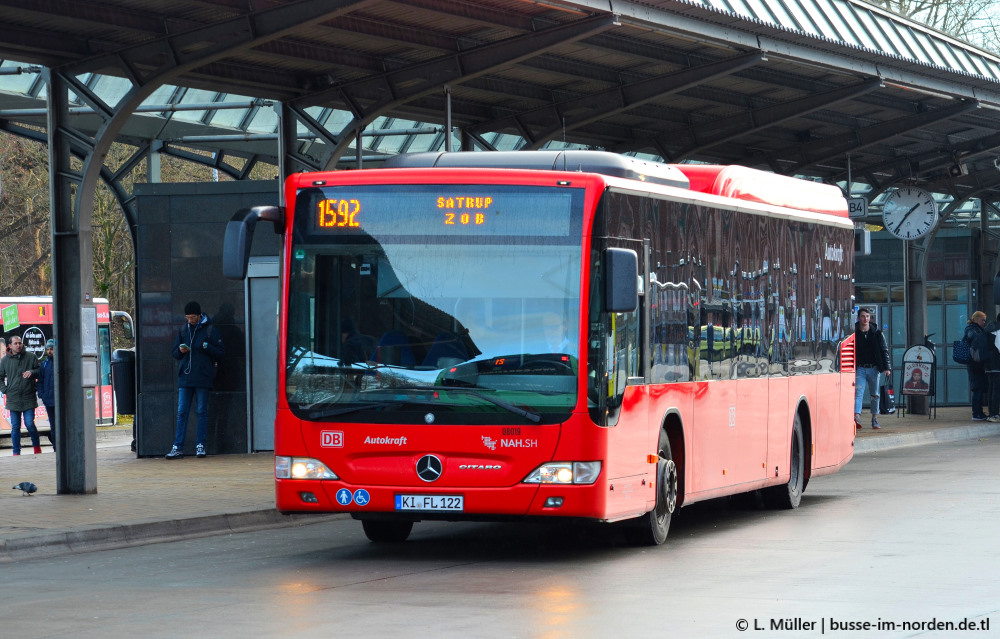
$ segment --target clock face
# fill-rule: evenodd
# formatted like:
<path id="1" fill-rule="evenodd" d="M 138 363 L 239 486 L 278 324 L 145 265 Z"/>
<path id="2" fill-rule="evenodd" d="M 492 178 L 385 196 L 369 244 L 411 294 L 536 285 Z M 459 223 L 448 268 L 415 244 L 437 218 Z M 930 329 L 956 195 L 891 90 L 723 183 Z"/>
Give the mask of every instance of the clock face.
<path id="1" fill-rule="evenodd" d="M 905 186 L 899 188 L 887 196 L 883 206 L 883 220 L 886 230 L 901 239 L 908 240 L 920 238 L 932 230 L 938 221 L 937 205 L 931 194 L 921 189 L 914 187 Z"/>

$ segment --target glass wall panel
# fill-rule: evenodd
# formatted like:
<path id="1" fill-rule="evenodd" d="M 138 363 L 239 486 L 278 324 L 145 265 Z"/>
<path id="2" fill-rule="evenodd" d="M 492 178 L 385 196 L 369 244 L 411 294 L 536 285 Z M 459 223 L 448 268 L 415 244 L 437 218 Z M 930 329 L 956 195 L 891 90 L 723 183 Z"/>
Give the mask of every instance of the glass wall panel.
<path id="1" fill-rule="evenodd" d="M 890 345 L 904 347 L 908 346 L 906 342 L 906 327 L 905 308 L 901 305 L 894 305 L 890 307 L 890 321 L 891 319 L 890 331 L 886 336 Z"/>
<path id="2" fill-rule="evenodd" d="M 952 368 L 950 369 L 944 369 L 947 385 L 947 390 L 944 400 L 949 404 L 967 404 L 970 400 L 968 386 L 967 371 L 963 366 L 961 369 Z M 938 393 L 938 398 L 940 404 L 941 402 L 941 389 L 939 386 Z M 940 380 L 942 373 L 942 369 L 938 368 L 938 379 Z"/>
<path id="3" fill-rule="evenodd" d="M 857 284 L 855 288 L 856 292 L 856 300 L 858 304 L 869 303 L 883 303 L 887 301 L 887 287 L 883 285 Z"/>
<path id="4" fill-rule="evenodd" d="M 927 334 L 933 342 L 940 343 L 944 341 L 943 312 L 943 304 L 938 303 L 927 305 L 927 321 L 925 330 Z M 915 336 L 911 341 L 914 344 L 918 344 L 923 342 L 923 336 Z"/>
<path id="5" fill-rule="evenodd" d="M 944 284 L 944 300 L 949 301 L 968 301 L 968 285 L 965 283 L 958 283 L 954 284 Z"/>

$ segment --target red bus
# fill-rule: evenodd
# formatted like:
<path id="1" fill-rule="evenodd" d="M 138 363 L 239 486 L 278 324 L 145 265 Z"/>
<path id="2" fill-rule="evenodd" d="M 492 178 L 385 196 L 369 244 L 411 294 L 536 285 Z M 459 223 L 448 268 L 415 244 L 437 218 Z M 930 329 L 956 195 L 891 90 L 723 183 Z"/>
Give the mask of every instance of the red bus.
<path id="1" fill-rule="evenodd" d="M 379 169 L 295 174 L 285 181 L 285 207 L 258 207 L 237 213 L 226 229 L 224 273 L 244 278 L 253 226 L 264 219 L 284 233 L 279 321 L 279 390 L 275 430 L 276 504 L 281 512 L 349 512 L 373 541 L 405 541 L 415 521 L 562 517 L 620 523 L 633 544 L 662 544 L 676 508 L 719 496 L 758 492 L 769 505 L 794 509 L 811 477 L 835 472 L 853 457 L 853 342 L 840 339 L 852 334 L 852 227 L 838 188 L 737 167 L 654 164 L 599 151 L 408 154 Z"/>
<path id="2" fill-rule="evenodd" d="M 52 296 L 22 296 L 18 297 L 0 297 L 0 348 L 6 349 L 6 344 L 13 335 L 21 337 L 25 350 L 33 352 L 40 360 L 44 356 L 46 341 L 53 337 Z M 116 419 L 111 373 L 111 326 L 112 316 L 108 300 L 99 298 L 94 300 L 97 316 L 99 374 L 95 406 L 97 425 L 113 425 Z M 47 413 L 40 403 L 35 412 L 35 426 L 44 432 L 49 428 Z M 10 415 L 6 408 L 6 398 L 4 398 L 0 421 L 0 432 L 7 437 L 10 433 Z"/>

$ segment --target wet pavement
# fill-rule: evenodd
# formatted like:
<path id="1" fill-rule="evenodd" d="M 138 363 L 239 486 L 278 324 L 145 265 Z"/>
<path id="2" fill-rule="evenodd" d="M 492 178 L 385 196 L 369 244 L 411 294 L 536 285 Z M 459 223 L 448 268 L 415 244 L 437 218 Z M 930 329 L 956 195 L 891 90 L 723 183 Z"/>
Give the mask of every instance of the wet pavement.
<path id="1" fill-rule="evenodd" d="M 273 454 L 266 453 L 185 458 L 173 461 L 160 458 L 137 458 L 130 448 L 131 428 L 101 428 L 98 434 L 96 495 L 57 495 L 55 456 L 47 445 L 40 455 L 31 454 L 30 446 L 18 457 L 12 457 L 8 439 L 0 451 L 0 562 L 102 549 L 108 549 L 195 537 L 315 523 L 324 519 L 345 518 L 346 514 L 290 516 L 281 515 L 274 509 Z M 972 422 L 970 408 L 938 408 L 936 416 L 902 414 L 879 416 L 880 430 L 872 430 L 868 413 L 862 418 L 865 428 L 857 432 L 855 454 L 871 454 L 894 448 L 1000 435 L 1000 423 Z M 38 491 L 29 497 L 10 487 L 27 480 L 37 485 Z"/>

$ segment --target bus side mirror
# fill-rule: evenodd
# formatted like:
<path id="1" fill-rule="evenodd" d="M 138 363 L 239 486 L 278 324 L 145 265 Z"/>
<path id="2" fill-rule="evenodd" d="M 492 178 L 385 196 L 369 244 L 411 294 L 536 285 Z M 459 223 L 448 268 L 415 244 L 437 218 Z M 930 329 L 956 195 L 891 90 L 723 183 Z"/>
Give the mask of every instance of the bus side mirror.
<path id="1" fill-rule="evenodd" d="M 606 274 L 605 285 L 605 311 L 613 313 L 625 313 L 635 311 L 638 306 L 638 257 L 636 252 L 628 249 L 614 248 L 607 248 L 604 257 Z"/>
<path id="2" fill-rule="evenodd" d="M 279 233 L 283 230 L 284 222 L 284 216 L 281 208 L 274 206 L 260 206 L 239 210 L 227 224 L 224 237 L 223 254 L 223 274 L 225 278 L 241 280 L 246 277 L 251 244 L 255 226 L 258 220 L 271 221 L 274 225 L 275 231 Z"/>
<path id="3" fill-rule="evenodd" d="M 124 311 L 112 311 L 111 314 L 113 320 L 121 319 L 123 332 L 126 339 L 133 340 L 135 339 L 134 323 L 130 315 Z"/>

